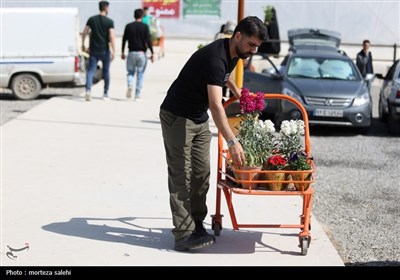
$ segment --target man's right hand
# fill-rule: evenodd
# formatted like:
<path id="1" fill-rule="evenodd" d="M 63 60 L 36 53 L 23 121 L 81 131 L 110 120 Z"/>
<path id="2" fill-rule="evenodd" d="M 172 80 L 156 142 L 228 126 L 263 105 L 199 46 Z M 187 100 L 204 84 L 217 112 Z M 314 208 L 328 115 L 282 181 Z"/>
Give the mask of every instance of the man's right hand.
<path id="1" fill-rule="evenodd" d="M 124 60 L 125 60 L 126 56 L 123 52 L 121 55 L 121 59 Z"/>
<path id="2" fill-rule="evenodd" d="M 234 145 L 230 147 L 229 148 L 229 152 L 231 156 L 233 163 L 234 167 L 238 168 L 245 164 L 245 157 L 243 149 L 241 144 L 239 142 Z"/>

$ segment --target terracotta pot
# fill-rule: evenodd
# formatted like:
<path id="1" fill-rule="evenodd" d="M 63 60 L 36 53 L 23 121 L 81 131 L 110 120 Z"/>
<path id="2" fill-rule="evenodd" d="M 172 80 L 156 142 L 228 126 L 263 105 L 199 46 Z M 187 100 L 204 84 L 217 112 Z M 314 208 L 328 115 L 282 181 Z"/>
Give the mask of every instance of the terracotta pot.
<path id="1" fill-rule="evenodd" d="M 266 176 L 268 180 L 273 180 L 277 182 L 270 182 L 267 184 L 270 191 L 279 191 L 283 190 L 286 186 L 287 184 L 282 182 L 285 180 L 285 174 L 286 173 L 277 171 L 273 173 L 265 173 Z"/>
<path id="2" fill-rule="evenodd" d="M 260 175 L 259 171 L 261 171 L 262 167 L 242 166 L 240 168 L 241 171 L 250 171 L 248 172 L 234 172 L 235 176 L 236 179 L 241 180 L 259 180 Z M 257 188 L 257 183 L 243 182 L 242 183 L 241 182 L 242 186 L 244 189 L 253 189 L 253 190 Z"/>
<path id="3" fill-rule="evenodd" d="M 303 191 L 307 190 L 310 184 L 306 182 L 309 181 L 311 177 L 311 173 L 292 173 L 291 175 L 293 181 L 303 181 L 301 182 L 293 182 L 296 189 L 298 191 Z"/>

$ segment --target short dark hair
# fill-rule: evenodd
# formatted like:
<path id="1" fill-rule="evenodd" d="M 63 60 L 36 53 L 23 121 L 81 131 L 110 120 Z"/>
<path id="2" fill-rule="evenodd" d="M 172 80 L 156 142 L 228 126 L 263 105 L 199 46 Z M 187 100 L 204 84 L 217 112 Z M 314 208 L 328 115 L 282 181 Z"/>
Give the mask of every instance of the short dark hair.
<path id="1" fill-rule="evenodd" d="M 258 17 L 254 16 L 248 16 L 240 21 L 236 27 L 233 33 L 233 37 L 236 32 L 240 32 L 245 35 L 250 36 L 257 36 L 260 40 L 265 41 L 268 39 L 268 30 L 266 26 Z"/>
<path id="2" fill-rule="evenodd" d="M 142 9 L 145 11 L 146 11 L 150 8 L 147 6 L 146 6 Z"/>
<path id="3" fill-rule="evenodd" d="M 369 43 L 370 45 L 370 41 L 367 39 L 363 41 L 363 46 L 365 43 Z"/>
<path id="4" fill-rule="evenodd" d="M 143 16 L 143 10 L 141 9 L 135 9 L 134 12 L 134 17 L 136 20 L 142 18 Z"/>
<path id="5" fill-rule="evenodd" d="M 100 1 L 99 4 L 99 9 L 100 11 L 104 11 L 109 5 L 109 2 L 105 1 Z"/>

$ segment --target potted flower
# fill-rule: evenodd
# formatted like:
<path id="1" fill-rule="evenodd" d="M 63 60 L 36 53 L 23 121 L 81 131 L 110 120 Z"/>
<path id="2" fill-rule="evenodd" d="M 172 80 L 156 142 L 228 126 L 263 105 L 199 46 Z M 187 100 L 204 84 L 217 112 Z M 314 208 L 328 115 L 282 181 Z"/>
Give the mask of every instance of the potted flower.
<path id="1" fill-rule="evenodd" d="M 304 172 L 304 170 L 311 170 L 311 166 L 303 147 L 303 137 L 305 132 L 304 129 L 304 120 L 292 120 L 288 121 L 286 120 L 281 123 L 280 132 L 279 143 L 278 145 L 279 149 L 288 159 L 287 169 L 295 171 L 290 173 L 295 186 L 296 190 L 301 190 L 302 188 L 307 189 L 310 183 L 304 183 L 305 180 L 309 180 L 311 176 L 311 172 Z"/>
<path id="2" fill-rule="evenodd" d="M 303 151 L 303 143 L 302 139 L 304 134 L 304 120 L 284 120 L 281 125 L 278 145 L 278 149 L 283 153 L 286 158 L 290 158 L 292 152 L 299 152 Z"/>
<path id="3" fill-rule="evenodd" d="M 242 170 L 256 170 L 253 172 L 237 172 L 236 175 L 242 177 L 238 179 L 247 180 L 258 180 L 259 173 L 256 171 L 260 171 L 264 163 L 269 157 L 274 146 L 274 137 L 273 133 L 275 132 L 274 124 L 269 120 L 263 121 L 258 119 L 260 112 L 265 106 L 263 93 L 259 92 L 252 94 L 248 89 L 244 88 L 241 93 L 240 104 L 241 119 L 240 126 L 236 128 L 238 132 L 237 139 L 241 143 L 245 156 L 245 163 L 239 168 Z M 254 188 L 258 184 L 242 184 L 244 188 Z"/>
<path id="4" fill-rule="evenodd" d="M 303 190 L 307 190 L 310 184 L 311 183 L 303 182 L 305 181 L 309 181 L 311 177 L 311 172 L 304 172 L 304 170 L 311 170 L 311 166 L 307 158 L 307 154 L 303 151 L 301 152 L 292 152 L 292 153 L 289 159 L 288 164 L 289 169 L 294 171 L 296 171 L 291 173 L 291 176 L 295 187 L 297 191 Z"/>
<path id="5" fill-rule="evenodd" d="M 283 190 L 286 186 L 286 184 L 284 184 L 285 176 L 285 172 L 281 171 L 283 172 L 271 172 L 265 173 L 265 176 L 267 180 L 271 181 L 266 184 L 266 187 L 272 191 L 279 191 Z M 271 156 L 270 156 L 266 162 L 265 161 L 264 168 L 266 170 L 272 170 L 276 171 L 279 170 L 283 170 L 286 168 L 287 164 L 288 163 L 286 158 L 281 154 L 275 154 Z M 262 184 L 261 187 L 264 187 L 264 184 Z"/>

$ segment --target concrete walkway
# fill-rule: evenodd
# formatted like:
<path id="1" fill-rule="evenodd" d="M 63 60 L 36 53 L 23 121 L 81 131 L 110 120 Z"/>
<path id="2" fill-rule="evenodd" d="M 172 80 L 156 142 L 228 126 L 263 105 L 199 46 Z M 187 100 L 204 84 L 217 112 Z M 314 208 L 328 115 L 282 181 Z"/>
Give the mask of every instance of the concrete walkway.
<path id="1" fill-rule="evenodd" d="M 202 41 L 166 40 L 166 56 L 149 65 L 145 77 L 142 102 L 127 101 L 125 97 L 126 89 L 125 62 L 118 57 L 111 63 L 111 101 L 101 101 L 103 80 L 93 88 L 93 101 L 85 102 L 83 96 L 54 98 L 40 105 L 1 127 L 1 266 L 344 266 L 343 262 L 315 217 L 312 217 L 312 240 L 307 256 L 301 256 L 297 236 L 300 229 L 256 229 L 233 231 L 225 201 L 222 200 L 223 230 L 212 247 L 181 253 L 173 250 L 172 224 L 167 187 L 167 170 L 158 115 L 160 105 L 168 88 L 190 55 Z M 250 223 L 298 223 L 302 202 L 301 197 L 265 196 L 233 196 L 239 222 Z M 209 215 L 214 214 L 215 206 L 217 150 L 216 137 L 213 137 L 211 158 L 212 170 L 211 187 L 208 197 Z M 18 249 L 29 245 L 29 249 L 13 252 L 8 248 Z M 207 217 L 206 224 L 210 229 L 211 218 Z M 212 132 L 217 133 L 216 126 L 211 123 Z"/>

